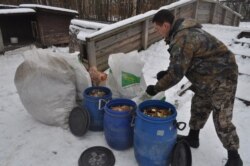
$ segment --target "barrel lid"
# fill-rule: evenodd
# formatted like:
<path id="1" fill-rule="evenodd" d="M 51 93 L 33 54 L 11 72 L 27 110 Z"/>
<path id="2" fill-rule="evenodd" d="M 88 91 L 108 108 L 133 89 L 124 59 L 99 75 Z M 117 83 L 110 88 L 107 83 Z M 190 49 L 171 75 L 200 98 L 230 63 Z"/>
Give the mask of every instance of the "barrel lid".
<path id="1" fill-rule="evenodd" d="M 114 166 L 115 162 L 115 158 L 113 152 L 109 149 L 105 147 L 99 146 L 94 146 L 89 148 L 82 153 L 79 159 L 78 164 L 80 166 Z"/>
<path id="2" fill-rule="evenodd" d="M 90 122 L 90 117 L 88 111 L 80 107 L 76 107 L 70 112 L 69 119 L 69 127 L 71 132 L 76 136 L 83 136 L 88 130 Z"/>
<path id="3" fill-rule="evenodd" d="M 192 164 L 192 159 L 191 150 L 189 144 L 184 140 L 179 140 L 175 145 L 173 151 L 172 150 L 171 166 L 191 166 Z"/>

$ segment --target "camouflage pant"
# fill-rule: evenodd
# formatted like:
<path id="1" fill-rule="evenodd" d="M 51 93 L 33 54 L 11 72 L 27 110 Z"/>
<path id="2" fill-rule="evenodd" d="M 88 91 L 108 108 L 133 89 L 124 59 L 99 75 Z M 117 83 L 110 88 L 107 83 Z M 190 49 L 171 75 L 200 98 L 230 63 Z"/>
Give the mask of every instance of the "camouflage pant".
<path id="1" fill-rule="evenodd" d="M 195 93 L 192 99 L 191 114 L 191 118 L 189 124 L 191 129 L 197 130 L 203 128 L 212 110 L 213 112 L 213 119 L 215 127 L 217 134 L 223 145 L 227 150 L 235 150 L 239 148 L 239 139 L 235 127 L 232 123 L 232 119 L 234 100 L 236 91 L 237 83 L 228 80 L 219 84 L 213 91 L 212 95 L 206 95 L 199 93 Z"/>

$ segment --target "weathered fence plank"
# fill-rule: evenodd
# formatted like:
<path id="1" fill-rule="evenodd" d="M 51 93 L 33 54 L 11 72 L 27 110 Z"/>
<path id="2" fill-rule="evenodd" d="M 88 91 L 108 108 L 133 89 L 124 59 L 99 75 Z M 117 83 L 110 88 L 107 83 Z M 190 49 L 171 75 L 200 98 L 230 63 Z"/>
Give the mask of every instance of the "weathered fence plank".
<path id="1" fill-rule="evenodd" d="M 149 20 L 145 20 L 143 23 L 142 39 L 142 47 L 143 49 L 147 49 L 148 43 L 148 34 L 149 24 Z"/>
<path id="2" fill-rule="evenodd" d="M 96 50 L 99 50 L 104 48 L 109 47 L 109 46 L 126 39 L 130 37 L 131 36 L 137 35 L 138 34 L 142 32 L 142 28 L 140 24 L 132 27 L 127 28 L 129 29 L 124 29 L 119 33 L 113 35 L 96 42 Z"/>
<path id="3" fill-rule="evenodd" d="M 94 41 L 90 41 L 92 42 L 87 42 L 87 58 L 89 67 L 96 66 L 96 52 L 95 48 Z"/>
<path id="4" fill-rule="evenodd" d="M 213 23 L 211 24 L 215 23 L 215 19 L 217 7 L 217 3 L 213 3 L 211 9 L 210 18 L 209 22 Z"/>

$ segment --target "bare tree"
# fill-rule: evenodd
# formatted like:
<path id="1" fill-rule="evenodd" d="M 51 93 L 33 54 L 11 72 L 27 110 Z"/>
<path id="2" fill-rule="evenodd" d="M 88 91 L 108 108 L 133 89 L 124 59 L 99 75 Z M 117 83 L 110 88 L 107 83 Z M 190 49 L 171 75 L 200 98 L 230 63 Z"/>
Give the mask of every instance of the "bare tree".
<path id="1" fill-rule="evenodd" d="M 152 9 L 156 9 L 160 7 L 168 4 L 178 0 L 1 0 L 1 4 L 18 5 L 24 3 L 30 3 L 46 5 L 54 6 L 77 10 L 79 14 L 79 18 L 84 19 L 90 19 L 100 21 L 105 21 L 112 22 L 121 20 L 147 11 Z"/>

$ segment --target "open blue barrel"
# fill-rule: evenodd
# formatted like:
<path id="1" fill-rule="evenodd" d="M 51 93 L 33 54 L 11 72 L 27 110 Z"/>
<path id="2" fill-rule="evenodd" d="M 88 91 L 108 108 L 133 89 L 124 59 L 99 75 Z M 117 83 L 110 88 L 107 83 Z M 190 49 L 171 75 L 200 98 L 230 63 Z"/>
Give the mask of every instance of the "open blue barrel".
<path id="1" fill-rule="evenodd" d="M 135 125 L 134 132 L 134 148 L 135 156 L 137 161 L 140 166 L 165 166 L 169 165 L 170 161 L 171 153 L 176 142 L 177 134 L 176 120 L 177 113 L 175 107 L 171 104 L 167 102 L 158 100 L 148 100 L 141 103 L 138 107 L 136 111 Z M 171 115 L 164 117 L 158 118 L 160 117 L 152 117 L 145 114 L 142 112 L 147 108 L 151 108 L 149 107 L 154 107 L 166 109 L 171 109 Z"/>
<path id="2" fill-rule="evenodd" d="M 103 128 L 104 108 L 105 104 L 112 99 L 112 93 L 109 88 L 100 86 L 96 86 L 98 87 L 90 87 L 84 90 L 83 94 L 84 98 L 83 102 L 83 106 L 88 112 L 90 116 L 90 122 L 89 129 L 93 131 L 102 131 L 103 129 Z"/>
<path id="3" fill-rule="evenodd" d="M 104 106 L 105 113 L 104 116 L 104 130 L 105 138 L 109 146 L 114 149 L 119 150 L 124 150 L 130 148 L 133 144 L 133 127 L 131 127 L 131 123 L 132 117 L 136 109 L 136 103 L 133 101 L 129 99 L 114 99 L 112 100 Z"/>

